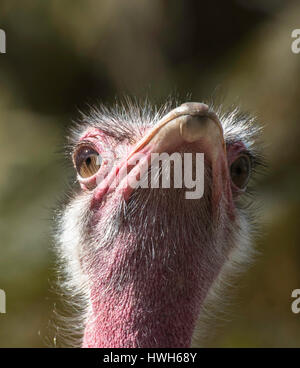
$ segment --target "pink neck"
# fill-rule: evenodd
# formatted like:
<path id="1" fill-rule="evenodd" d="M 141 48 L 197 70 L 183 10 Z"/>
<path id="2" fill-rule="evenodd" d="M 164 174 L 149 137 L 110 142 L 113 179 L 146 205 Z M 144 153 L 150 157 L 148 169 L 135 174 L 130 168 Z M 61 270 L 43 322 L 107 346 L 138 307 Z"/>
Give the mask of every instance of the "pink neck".
<path id="1" fill-rule="evenodd" d="M 189 347 L 202 303 L 213 280 L 220 268 L 213 269 L 209 265 L 209 261 L 199 247 L 196 253 L 194 246 L 187 247 L 183 242 L 181 250 L 188 249 L 184 256 L 180 253 L 164 264 L 157 262 L 149 269 L 143 261 L 128 264 L 129 259 L 122 258 L 121 253 L 116 251 L 110 255 L 113 260 L 106 270 L 105 276 L 93 283 L 91 290 L 92 306 L 87 319 L 83 342 L 83 347 L 104 347 L 108 348 L 127 347 Z M 109 289 L 108 287 L 111 276 L 120 269 L 122 262 L 126 263 L 126 271 L 132 276 L 127 280 L 123 280 Z M 117 285 L 122 285 L 119 289 Z"/>
<path id="2" fill-rule="evenodd" d="M 139 299 L 132 290 L 129 296 L 126 291 L 126 297 L 120 296 L 113 296 L 101 302 L 94 307 L 94 311 L 89 315 L 84 336 L 83 347 L 107 347 L 111 348 L 126 347 L 189 347 L 191 343 L 191 339 L 199 310 L 199 305 L 187 295 L 179 295 L 172 300 L 170 300 L 167 290 L 160 290 L 160 286 L 149 285 L 144 285 L 146 293 Z"/>

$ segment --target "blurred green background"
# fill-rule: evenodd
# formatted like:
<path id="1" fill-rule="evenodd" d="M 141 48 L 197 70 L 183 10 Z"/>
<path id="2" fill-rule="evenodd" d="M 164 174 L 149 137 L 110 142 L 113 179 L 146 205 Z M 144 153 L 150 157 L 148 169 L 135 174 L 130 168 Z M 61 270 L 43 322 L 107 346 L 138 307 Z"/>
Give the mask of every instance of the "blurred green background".
<path id="1" fill-rule="evenodd" d="M 246 109 L 256 113 L 265 125 L 264 137 L 269 165 L 268 173 L 261 179 L 258 194 L 262 203 L 259 220 L 262 224 L 261 233 L 256 245 L 260 253 L 252 266 L 238 281 L 233 292 L 234 298 L 225 323 L 220 322 L 215 334 L 205 340 L 205 346 L 230 347 L 300 347 L 300 316 L 291 312 L 291 291 L 300 287 L 300 199 L 299 195 L 300 177 L 299 165 L 300 159 L 300 56 L 291 52 L 291 31 L 300 27 L 300 1 L 268 0 L 191 1 L 143 0 L 29 1 L 0 0 L 0 28 L 6 31 L 8 53 L 0 55 L 0 286 L 7 293 L 7 314 L 0 314 L 0 347 L 42 347 L 51 344 L 52 309 L 57 297 L 49 290 L 54 278 L 55 261 L 52 252 L 52 230 L 54 211 L 73 177 L 61 154 L 67 128 L 78 115 L 78 109 L 86 107 L 86 103 L 112 103 L 116 96 L 128 94 L 143 98 L 147 96 L 156 103 L 163 102 L 171 93 L 183 97 L 192 94 L 192 100 L 201 101 L 221 92 L 229 102 L 238 102 Z"/>

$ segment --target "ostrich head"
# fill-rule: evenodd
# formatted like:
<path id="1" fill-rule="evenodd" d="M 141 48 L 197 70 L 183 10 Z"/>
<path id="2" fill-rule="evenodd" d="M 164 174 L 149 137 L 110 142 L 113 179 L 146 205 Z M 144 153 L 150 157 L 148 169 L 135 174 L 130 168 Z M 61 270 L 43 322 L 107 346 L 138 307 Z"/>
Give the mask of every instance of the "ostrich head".
<path id="1" fill-rule="evenodd" d="M 168 103 L 158 110 L 147 103 L 141 107 L 134 103 L 117 105 L 111 109 L 103 107 L 94 110 L 73 128 L 71 139 L 71 153 L 79 184 L 77 191 L 61 213 L 59 224 L 58 247 L 66 276 L 64 286 L 70 291 L 71 299 L 78 301 L 78 295 L 83 305 L 83 327 L 81 343 L 82 347 L 189 347 L 206 299 L 230 265 L 248 254 L 250 247 L 249 236 L 250 230 L 248 209 L 243 199 L 248 193 L 247 184 L 259 162 L 255 141 L 258 131 L 253 118 L 244 115 L 235 109 L 225 114 L 202 103 L 187 103 L 172 109 L 172 103 Z M 178 168 L 189 171 L 197 178 L 196 153 L 204 153 L 204 190 L 201 198 L 187 198 L 187 191 L 192 191 L 185 184 L 180 188 L 175 185 L 175 163 L 172 167 L 169 188 L 141 185 L 142 178 L 148 178 L 152 168 L 148 166 L 152 153 L 178 153 L 178 158 L 189 152 L 192 163 L 182 160 Z M 155 175 L 160 178 L 164 175 L 164 169 L 160 166 Z M 132 186 L 129 181 L 134 178 L 140 181 L 140 186 Z M 121 180 L 115 179 L 123 172 Z"/>

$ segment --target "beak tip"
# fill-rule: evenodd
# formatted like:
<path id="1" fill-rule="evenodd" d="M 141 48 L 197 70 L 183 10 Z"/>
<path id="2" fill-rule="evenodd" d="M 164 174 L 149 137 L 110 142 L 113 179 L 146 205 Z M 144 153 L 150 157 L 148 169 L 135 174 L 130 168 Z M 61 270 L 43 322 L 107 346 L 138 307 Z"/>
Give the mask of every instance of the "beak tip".
<path id="1" fill-rule="evenodd" d="M 205 115 L 207 114 L 209 110 L 209 106 L 203 103 L 197 102 L 186 102 L 179 106 L 179 108 L 183 113 L 187 113 L 190 115 Z"/>

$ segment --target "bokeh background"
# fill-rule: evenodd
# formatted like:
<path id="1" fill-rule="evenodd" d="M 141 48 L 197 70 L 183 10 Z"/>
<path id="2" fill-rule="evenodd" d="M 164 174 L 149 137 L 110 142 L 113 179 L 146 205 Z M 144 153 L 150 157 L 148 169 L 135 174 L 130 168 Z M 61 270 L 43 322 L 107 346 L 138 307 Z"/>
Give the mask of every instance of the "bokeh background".
<path id="1" fill-rule="evenodd" d="M 55 262 L 52 251 L 52 230 L 54 211 L 64 194 L 69 181 L 74 179 L 71 168 L 64 163 L 62 152 L 66 131 L 72 120 L 78 118 L 78 109 L 84 109 L 87 103 L 113 103 L 116 97 L 128 94 L 142 98 L 147 96 L 156 103 L 162 102 L 171 94 L 184 98 L 191 93 L 193 100 L 200 101 L 221 94 L 228 102 L 238 102 L 245 109 L 257 114 L 265 126 L 264 137 L 269 165 L 268 171 L 260 180 L 258 195 L 262 203 L 260 214 L 261 233 L 256 245 L 260 253 L 252 266 L 239 280 L 233 291 L 235 298 L 226 323 L 218 323 L 217 333 L 206 339 L 204 346 L 225 347 L 300 347 L 300 316 L 291 312 L 291 291 L 300 287 L 300 170 L 300 56 L 291 52 L 291 31 L 300 27 L 300 1 L 271 0 L 183 1 L 151 0 L 102 0 L 28 1 L 0 0 L 0 28 L 7 32 L 7 54 L 0 54 L 0 289 L 5 289 L 7 296 L 7 314 L 0 314 L 0 347 L 42 347 L 51 345 L 52 309 L 57 300 L 50 287 L 54 279 Z"/>

